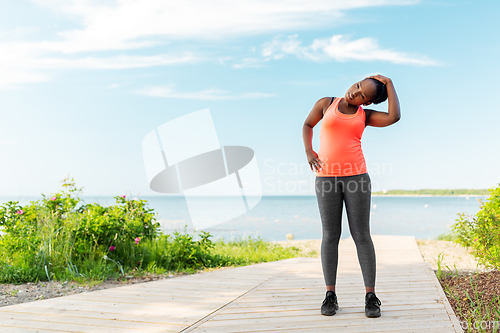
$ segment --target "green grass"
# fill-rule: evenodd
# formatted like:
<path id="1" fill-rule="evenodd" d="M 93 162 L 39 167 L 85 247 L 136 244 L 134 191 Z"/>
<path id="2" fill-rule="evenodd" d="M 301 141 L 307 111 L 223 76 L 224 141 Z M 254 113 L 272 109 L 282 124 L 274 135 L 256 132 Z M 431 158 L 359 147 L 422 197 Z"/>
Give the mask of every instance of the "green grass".
<path id="1" fill-rule="evenodd" d="M 90 255 L 85 258 L 76 258 L 71 265 L 65 259 L 65 252 L 57 243 L 52 245 L 53 249 L 49 261 L 49 268 L 45 271 L 45 265 L 41 267 L 30 267 L 24 263 L 21 267 L 0 262 L 0 283 L 15 283 L 32 282 L 52 280 L 65 281 L 69 280 L 81 283 L 89 283 L 95 281 L 103 281 L 108 279 L 125 280 L 126 275 L 140 276 L 145 274 L 192 273 L 209 268 L 249 265 L 255 263 L 274 261 L 296 257 L 305 256 L 298 247 L 285 247 L 265 241 L 261 239 L 243 238 L 228 242 L 222 240 L 210 241 L 211 234 L 205 234 L 205 246 L 201 240 L 195 241 L 193 235 L 177 233 L 172 235 L 162 235 L 152 240 L 145 240 L 128 253 L 112 258 L 110 253 L 100 256 Z M 3 252 L 4 259 L 10 254 Z M 126 264 L 137 261 L 137 265 Z M 52 266 L 51 262 L 58 263 Z"/>
<path id="2" fill-rule="evenodd" d="M 453 232 L 452 231 L 448 231 L 448 232 L 443 233 L 437 236 L 435 239 L 438 240 L 452 241 L 455 242 L 458 240 L 458 236 Z"/>
<path id="3" fill-rule="evenodd" d="M 232 257 L 231 261 L 238 265 L 259 262 L 273 261 L 291 258 L 301 256 L 303 256 L 302 251 L 296 247 L 284 247 L 278 244 L 274 244 L 264 241 L 261 238 L 253 239 L 249 237 L 245 239 L 241 238 L 230 242 L 223 242 L 221 239 L 214 243 L 215 246 L 213 250 L 215 254 L 223 255 L 231 252 Z"/>

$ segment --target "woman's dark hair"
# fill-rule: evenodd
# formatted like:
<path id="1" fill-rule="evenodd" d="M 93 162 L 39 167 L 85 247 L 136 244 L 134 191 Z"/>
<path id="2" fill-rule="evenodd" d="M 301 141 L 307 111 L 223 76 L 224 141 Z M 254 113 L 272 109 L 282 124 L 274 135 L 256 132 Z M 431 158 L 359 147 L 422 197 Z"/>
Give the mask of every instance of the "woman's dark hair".
<path id="1" fill-rule="evenodd" d="M 378 104 L 384 102 L 388 97 L 387 92 L 386 85 L 381 82 L 378 80 L 372 78 L 368 78 L 371 79 L 375 83 L 376 91 L 375 96 L 371 102 L 374 104 Z"/>

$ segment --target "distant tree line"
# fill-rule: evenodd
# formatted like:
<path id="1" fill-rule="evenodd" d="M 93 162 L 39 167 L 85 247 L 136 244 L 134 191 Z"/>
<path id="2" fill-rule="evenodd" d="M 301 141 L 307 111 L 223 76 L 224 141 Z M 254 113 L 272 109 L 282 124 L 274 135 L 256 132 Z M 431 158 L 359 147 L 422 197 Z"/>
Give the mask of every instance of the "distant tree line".
<path id="1" fill-rule="evenodd" d="M 488 189 L 422 189 L 420 190 L 388 190 L 384 191 L 374 192 L 371 194 L 380 195 L 489 195 Z"/>

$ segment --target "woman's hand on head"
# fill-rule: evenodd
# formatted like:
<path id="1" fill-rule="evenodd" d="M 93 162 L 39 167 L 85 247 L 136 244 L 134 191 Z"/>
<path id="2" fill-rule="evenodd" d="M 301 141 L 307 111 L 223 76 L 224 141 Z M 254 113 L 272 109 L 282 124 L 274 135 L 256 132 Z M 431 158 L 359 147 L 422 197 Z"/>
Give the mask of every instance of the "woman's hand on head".
<path id="1" fill-rule="evenodd" d="M 312 171 L 316 172 L 322 169 L 321 164 L 325 165 L 324 164 L 324 162 L 319 159 L 317 153 L 311 150 L 306 153 L 308 162 Z"/>
<path id="2" fill-rule="evenodd" d="M 392 81 L 391 80 L 390 78 L 377 74 L 379 75 L 374 75 L 367 77 L 366 78 L 366 79 L 370 78 L 375 79 L 381 82 L 386 85 L 387 84 Z"/>

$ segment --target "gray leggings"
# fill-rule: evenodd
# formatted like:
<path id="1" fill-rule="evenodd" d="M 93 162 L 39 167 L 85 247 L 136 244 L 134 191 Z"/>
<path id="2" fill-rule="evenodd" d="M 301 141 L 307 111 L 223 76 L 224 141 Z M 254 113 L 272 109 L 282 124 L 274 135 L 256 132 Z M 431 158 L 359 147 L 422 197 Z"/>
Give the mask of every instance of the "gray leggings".
<path id="1" fill-rule="evenodd" d="M 356 246 L 358 258 L 362 272 L 365 287 L 375 287 L 376 261 L 374 246 L 371 238 L 369 225 L 371 202 L 371 181 L 368 173 L 351 176 L 331 177 L 316 177 L 315 184 L 315 190 L 318 202 L 323 232 L 321 247 L 321 258 L 324 277 L 327 286 L 335 285 L 336 281 L 338 261 L 338 246 L 341 234 L 343 202 L 345 202 L 350 232 Z"/>

